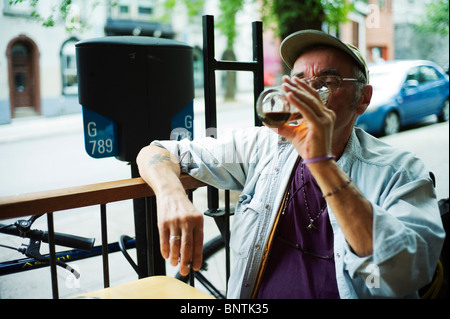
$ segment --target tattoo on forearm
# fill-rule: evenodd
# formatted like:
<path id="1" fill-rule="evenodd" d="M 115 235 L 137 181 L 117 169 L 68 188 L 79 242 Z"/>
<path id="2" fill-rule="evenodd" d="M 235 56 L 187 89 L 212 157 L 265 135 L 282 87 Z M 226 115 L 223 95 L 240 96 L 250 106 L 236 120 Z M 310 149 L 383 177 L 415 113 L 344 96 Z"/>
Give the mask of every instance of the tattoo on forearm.
<path id="1" fill-rule="evenodd" d="M 155 154 L 152 158 L 152 159 L 149 160 L 148 165 L 149 166 L 151 166 L 155 164 L 165 162 L 170 160 L 170 156 L 166 155 Z"/>
<path id="2" fill-rule="evenodd" d="M 353 183 L 351 186 L 351 188 L 354 192 L 357 198 L 364 198 L 363 194 L 360 191 Z"/>

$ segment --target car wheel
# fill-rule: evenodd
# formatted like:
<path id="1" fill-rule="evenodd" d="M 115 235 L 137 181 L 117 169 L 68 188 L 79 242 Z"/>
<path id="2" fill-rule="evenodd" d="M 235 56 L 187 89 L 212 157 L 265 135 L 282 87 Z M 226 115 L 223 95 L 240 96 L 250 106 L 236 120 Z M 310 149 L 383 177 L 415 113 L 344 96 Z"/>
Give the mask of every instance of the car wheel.
<path id="1" fill-rule="evenodd" d="M 442 108 L 441 112 L 438 116 L 438 121 L 440 122 L 444 122 L 449 120 L 449 99 L 447 99 L 444 103 L 443 107 Z"/>
<path id="2" fill-rule="evenodd" d="M 399 132 L 400 128 L 400 120 L 398 114 L 392 111 L 387 114 L 385 119 L 384 122 L 383 130 L 385 135 L 389 135 L 394 134 Z"/>

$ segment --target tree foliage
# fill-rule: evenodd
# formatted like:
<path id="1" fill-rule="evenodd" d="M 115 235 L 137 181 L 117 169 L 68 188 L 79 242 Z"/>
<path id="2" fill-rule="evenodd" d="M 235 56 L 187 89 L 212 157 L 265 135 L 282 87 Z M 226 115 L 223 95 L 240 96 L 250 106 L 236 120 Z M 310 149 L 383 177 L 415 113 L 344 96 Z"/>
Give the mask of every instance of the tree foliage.
<path id="1" fill-rule="evenodd" d="M 265 25 L 274 29 L 279 37 L 283 37 L 295 31 L 308 28 L 315 29 L 320 29 L 323 23 L 327 22 L 330 26 L 335 27 L 341 22 L 345 21 L 348 13 L 353 9 L 353 1 L 343 0 L 231 0 L 218 0 L 219 4 L 220 14 L 217 18 L 217 27 L 227 39 L 227 49 L 232 49 L 237 33 L 236 16 L 243 8 L 245 3 L 253 2 L 262 4 L 260 10 L 262 19 Z M 65 27 L 69 32 L 75 30 L 78 25 L 74 23 L 70 23 L 70 11 L 73 0 L 60 0 L 53 8 L 49 16 L 43 17 L 34 9 L 31 15 L 45 26 L 49 27 L 54 26 L 58 19 L 68 22 Z M 164 0 L 163 4 L 166 10 L 169 11 L 174 8 L 177 3 L 183 3 L 187 9 L 188 16 L 193 16 L 197 15 L 203 10 L 206 0 Z M 448 0 L 434 0 L 436 8 L 430 9 L 431 14 L 435 19 L 440 21 L 443 18 L 438 14 L 447 13 L 447 22 L 446 29 L 448 34 Z M 31 6 L 35 8 L 39 0 L 29 0 Z M 93 7 L 99 5 L 99 0 L 89 1 Z M 23 0 L 10 0 L 10 4 L 15 4 L 23 2 Z M 446 4 L 447 10 L 443 12 L 439 9 Z M 112 0 L 112 5 L 117 4 L 116 0 Z"/>
<path id="2" fill-rule="evenodd" d="M 181 0 L 182 4 L 183 2 L 187 9 L 188 16 L 193 16 L 197 15 L 203 10 L 204 6 L 206 0 Z M 165 0 L 163 4 L 166 10 L 166 11 L 170 11 L 174 8 L 178 1 L 176 0 Z"/>
<path id="3" fill-rule="evenodd" d="M 330 27 L 337 27 L 341 22 L 346 21 L 348 13 L 354 9 L 353 3 L 346 0 L 266 0 L 262 0 L 262 8 L 261 10 L 263 22 L 276 31 L 277 35 L 283 38 L 296 31 L 304 29 L 315 29 L 320 30 L 324 22 L 327 22 Z"/>
<path id="4" fill-rule="evenodd" d="M 65 25 L 66 31 L 70 33 L 74 31 L 78 31 L 81 30 L 87 26 L 86 21 L 79 21 L 76 16 L 71 14 L 72 0 L 59 0 L 59 2 L 54 2 L 57 4 L 52 7 L 48 16 L 43 16 L 37 12 L 36 7 L 39 1 L 40 0 L 29 0 L 29 4 L 33 9 L 30 16 L 39 22 L 46 27 L 53 27 L 59 21 L 63 21 Z M 92 9 L 99 5 L 99 0 L 89 1 Z M 9 3 L 11 5 L 15 5 L 24 1 L 22 0 L 10 0 Z"/>
<path id="5" fill-rule="evenodd" d="M 243 8 L 245 0 L 219 0 L 219 8 L 221 13 L 217 20 L 217 26 L 222 33 L 227 39 L 227 49 L 229 50 L 233 48 L 233 44 L 237 34 L 236 20 L 236 16 Z"/>
<path id="6" fill-rule="evenodd" d="M 425 14 L 418 26 L 418 30 L 425 33 L 431 33 L 443 35 L 449 35 L 449 0 L 432 0 L 428 5 L 426 9 Z"/>
<path id="7" fill-rule="evenodd" d="M 262 20 L 265 26 L 274 29 L 277 36 L 283 38 L 296 31 L 304 29 L 321 29 L 324 22 L 328 23 L 329 26 L 337 28 L 339 24 L 347 19 L 347 15 L 353 8 L 353 1 L 345 0 L 218 0 L 220 13 L 217 19 L 217 27 L 227 40 L 227 45 L 223 57 L 226 59 L 234 59 L 234 42 L 237 35 L 236 15 L 242 11 L 245 3 L 250 2 L 261 5 L 260 10 Z M 67 22 L 72 0 L 60 0 L 58 8 L 54 7 L 49 17 L 40 17 L 35 9 L 31 15 L 41 21 L 44 26 L 53 26 L 55 23 L 55 14 L 59 13 L 62 19 Z M 187 9 L 188 16 L 196 16 L 203 10 L 206 0 L 164 0 L 163 4 L 166 10 L 166 14 L 173 9 L 174 9 L 177 3 L 183 3 Z M 227 82 L 234 82 L 235 80 L 228 73 L 227 78 Z M 9 4 L 17 4 L 24 0 L 11 0 Z M 34 8 L 39 0 L 30 0 Z M 71 31 L 68 26 L 76 24 L 66 23 L 66 30 Z M 448 12 L 448 0 L 436 0 L 447 3 L 447 14 Z M 117 5 L 117 0 L 111 0 L 112 5 Z M 227 92 L 229 87 L 234 87 L 234 85 L 227 85 Z M 99 0 L 90 3 L 98 4 Z M 448 16 L 447 18 L 447 33 L 448 31 Z M 233 98 L 234 92 L 229 95 Z M 366 0 L 355 0 L 358 1 L 368 1 Z M 230 92 L 235 90 L 230 89 Z"/>

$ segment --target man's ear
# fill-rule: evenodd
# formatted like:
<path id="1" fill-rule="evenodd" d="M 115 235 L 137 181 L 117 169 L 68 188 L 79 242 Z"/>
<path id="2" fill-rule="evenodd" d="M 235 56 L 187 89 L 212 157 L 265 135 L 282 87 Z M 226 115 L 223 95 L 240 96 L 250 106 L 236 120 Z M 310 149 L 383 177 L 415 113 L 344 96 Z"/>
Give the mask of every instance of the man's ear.
<path id="1" fill-rule="evenodd" d="M 362 89 L 362 93 L 359 101 L 358 102 L 356 111 L 358 115 L 362 115 L 366 110 L 370 103 L 373 91 L 373 87 L 370 85 L 365 85 Z"/>

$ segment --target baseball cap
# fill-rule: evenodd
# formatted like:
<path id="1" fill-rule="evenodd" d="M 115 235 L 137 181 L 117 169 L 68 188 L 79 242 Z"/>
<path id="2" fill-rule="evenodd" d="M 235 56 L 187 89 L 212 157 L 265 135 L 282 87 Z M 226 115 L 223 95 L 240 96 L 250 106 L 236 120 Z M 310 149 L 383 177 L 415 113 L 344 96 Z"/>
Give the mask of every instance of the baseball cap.
<path id="1" fill-rule="evenodd" d="M 280 47 L 280 53 L 281 57 L 288 67 L 292 69 L 295 62 L 302 52 L 311 47 L 323 45 L 334 47 L 346 53 L 354 60 L 364 73 L 368 84 L 369 80 L 369 70 L 365 60 L 358 48 L 349 43 L 345 43 L 333 36 L 324 32 L 316 30 L 301 30 L 290 35 L 283 40 Z"/>

